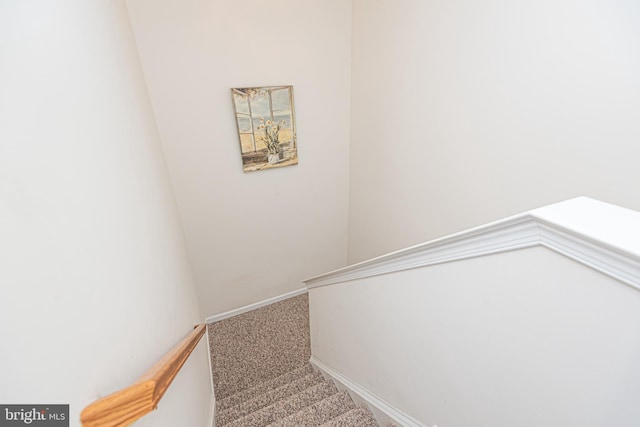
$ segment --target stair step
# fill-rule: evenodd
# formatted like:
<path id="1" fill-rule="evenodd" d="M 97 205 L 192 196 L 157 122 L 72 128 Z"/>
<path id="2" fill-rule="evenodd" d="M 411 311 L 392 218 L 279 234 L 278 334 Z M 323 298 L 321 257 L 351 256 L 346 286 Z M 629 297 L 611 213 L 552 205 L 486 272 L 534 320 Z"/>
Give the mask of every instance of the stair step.
<path id="1" fill-rule="evenodd" d="M 275 422 L 269 425 L 269 427 L 286 427 L 309 426 L 317 426 L 332 419 L 344 413 L 356 408 L 356 406 L 346 391 L 341 391 L 307 407 L 287 417 L 282 418 Z"/>
<path id="2" fill-rule="evenodd" d="M 362 406 L 347 412 L 325 423 L 320 427 L 380 427 L 372 412 L 366 407 Z"/>
<path id="3" fill-rule="evenodd" d="M 216 412 L 234 406 L 282 386 L 314 372 L 314 371 L 310 364 L 306 364 L 306 365 L 275 378 L 239 392 L 233 395 L 227 397 L 221 400 L 216 403 Z"/>
<path id="4" fill-rule="evenodd" d="M 258 410 L 225 425 L 229 427 L 252 427 L 265 426 L 269 424 L 285 418 L 292 414 L 294 414 L 307 407 L 338 393 L 336 386 L 331 382 L 325 381 L 306 389 L 294 395 L 290 396 L 271 405 Z"/>
<path id="5" fill-rule="evenodd" d="M 324 377 L 320 373 L 312 372 L 303 377 L 245 401 L 234 406 L 222 409 L 216 413 L 216 425 L 221 426 L 268 406 L 311 387 L 324 381 Z"/>
<path id="6" fill-rule="evenodd" d="M 339 391 L 333 382 L 325 380 L 322 373 L 316 372 L 309 363 L 310 351 L 308 304 L 308 295 L 300 295 L 208 325 L 212 372 L 217 400 L 215 404 L 215 426 L 220 427 L 302 427 L 313 426 L 338 427 L 379 427 L 368 408 L 358 408 L 346 391 Z"/>
<path id="7" fill-rule="evenodd" d="M 308 307 L 308 295 L 299 295 L 208 324 L 209 342 L 211 350 L 211 363 L 216 399 L 221 400 L 275 378 L 310 363 L 310 341 Z"/>

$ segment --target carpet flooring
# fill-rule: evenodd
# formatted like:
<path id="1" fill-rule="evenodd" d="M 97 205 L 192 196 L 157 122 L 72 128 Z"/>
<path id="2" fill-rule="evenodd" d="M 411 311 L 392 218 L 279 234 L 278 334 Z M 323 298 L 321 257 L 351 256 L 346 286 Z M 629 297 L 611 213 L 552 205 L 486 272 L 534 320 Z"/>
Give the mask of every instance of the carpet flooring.
<path id="1" fill-rule="evenodd" d="M 210 324 L 208 328 L 216 405 L 216 427 L 256 427 L 260 426 L 283 427 L 307 426 L 342 427 L 375 427 L 379 426 L 370 410 L 366 407 L 356 405 L 346 391 L 340 391 L 332 381 L 326 379 L 309 364 L 310 352 L 308 296 L 304 294 Z"/>

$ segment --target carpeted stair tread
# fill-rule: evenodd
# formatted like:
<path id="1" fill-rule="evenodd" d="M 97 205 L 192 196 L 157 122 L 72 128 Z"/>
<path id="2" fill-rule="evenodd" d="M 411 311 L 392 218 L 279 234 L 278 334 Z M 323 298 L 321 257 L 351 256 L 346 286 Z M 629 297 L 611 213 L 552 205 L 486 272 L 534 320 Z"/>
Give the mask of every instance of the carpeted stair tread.
<path id="1" fill-rule="evenodd" d="M 223 409 L 216 413 L 216 425 L 222 426 L 237 419 L 298 393 L 324 381 L 324 377 L 319 372 L 314 372 L 262 394 L 242 402 L 237 405 Z"/>
<path id="2" fill-rule="evenodd" d="M 314 371 L 309 362 L 311 355 L 310 344 L 308 295 L 303 294 L 207 324 L 211 364 L 216 400 L 215 425 L 219 427 L 294 427 L 320 426 L 331 427 L 379 427 L 369 410 L 364 408 L 358 408 L 346 391 L 339 391 L 333 382 L 325 380 L 322 373 Z"/>
<path id="3" fill-rule="evenodd" d="M 308 426 L 318 426 L 344 413 L 356 408 L 356 406 L 346 391 L 341 391 L 307 407 L 287 417 L 284 417 L 269 425 L 269 427 L 285 427 Z"/>
<path id="4" fill-rule="evenodd" d="M 221 411 L 227 408 L 235 406 L 243 402 L 254 398 L 298 379 L 314 372 L 314 371 L 310 364 L 307 364 L 299 368 L 286 373 L 278 377 L 232 395 L 220 400 L 216 404 L 216 412 Z"/>
<path id="5" fill-rule="evenodd" d="M 273 379 L 307 364 L 311 356 L 308 308 L 308 295 L 304 294 L 273 303 L 265 306 L 208 324 L 208 332 L 211 351 L 211 366 L 216 397 L 220 400 Z"/>
<path id="6" fill-rule="evenodd" d="M 305 408 L 338 393 L 336 386 L 331 382 L 325 381 L 304 390 L 294 395 L 290 396 L 271 405 L 258 410 L 225 425 L 229 427 L 256 427 L 268 425 L 296 413 Z"/>
<path id="7" fill-rule="evenodd" d="M 379 425 L 374 417 L 372 412 L 365 406 L 361 406 L 345 413 L 321 425 L 321 427 L 379 427 Z"/>

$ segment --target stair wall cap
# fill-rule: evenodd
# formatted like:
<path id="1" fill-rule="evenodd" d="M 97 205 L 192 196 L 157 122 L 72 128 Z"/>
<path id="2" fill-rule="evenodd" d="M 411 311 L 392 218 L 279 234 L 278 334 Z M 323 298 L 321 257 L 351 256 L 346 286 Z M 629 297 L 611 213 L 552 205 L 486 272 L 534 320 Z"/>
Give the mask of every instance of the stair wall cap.
<path id="1" fill-rule="evenodd" d="M 304 281 L 308 289 L 325 286 L 412 269 L 538 246 L 543 246 L 640 290 L 640 213 L 586 197 L 578 197 L 443 237 L 342 268 Z"/>

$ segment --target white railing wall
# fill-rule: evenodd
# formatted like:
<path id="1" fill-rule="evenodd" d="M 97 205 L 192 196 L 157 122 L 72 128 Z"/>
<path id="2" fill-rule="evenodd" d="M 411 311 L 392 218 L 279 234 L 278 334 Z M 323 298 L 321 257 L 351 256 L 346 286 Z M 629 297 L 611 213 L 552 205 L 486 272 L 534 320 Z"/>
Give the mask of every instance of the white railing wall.
<path id="1" fill-rule="evenodd" d="M 557 425 L 569 426 L 640 425 L 640 340 L 640 213 L 580 197 L 350 266 L 306 281 L 309 290 L 313 362 L 404 425 L 476 426 Z"/>

